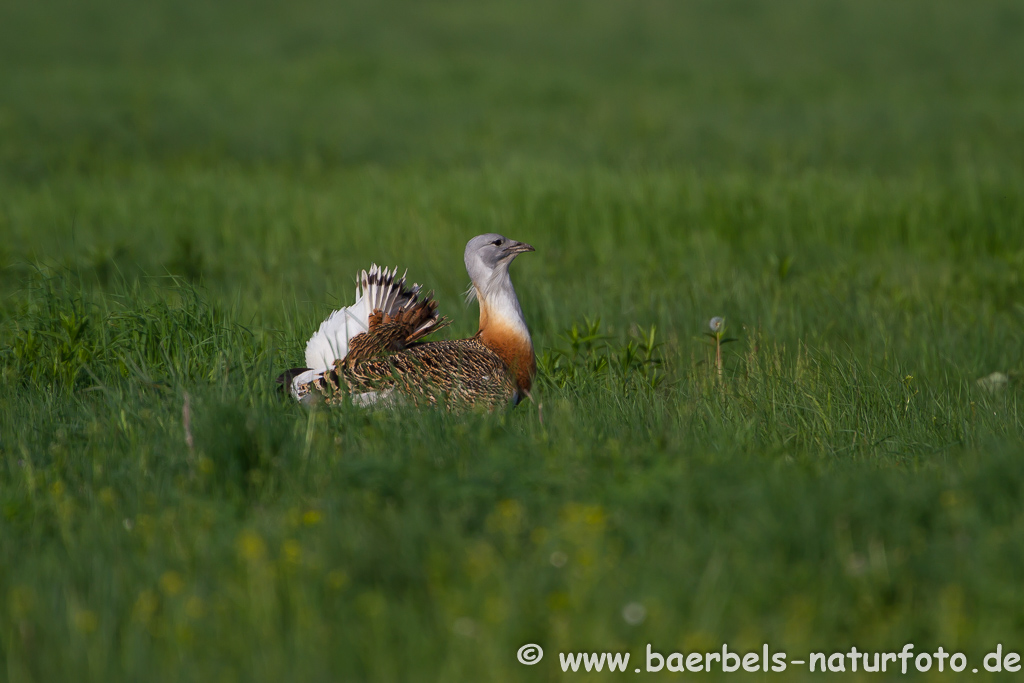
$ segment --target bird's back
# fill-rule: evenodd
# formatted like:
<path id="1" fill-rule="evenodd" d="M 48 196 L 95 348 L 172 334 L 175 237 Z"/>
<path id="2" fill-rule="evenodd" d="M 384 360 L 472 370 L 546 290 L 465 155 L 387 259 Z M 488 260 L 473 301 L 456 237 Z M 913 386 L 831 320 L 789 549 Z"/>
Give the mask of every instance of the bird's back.
<path id="1" fill-rule="evenodd" d="M 498 406 L 518 400 L 516 380 L 500 357 L 476 338 L 418 343 L 398 352 L 379 355 L 350 365 L 337 361 L 332 371 L 314 380 L 311 387 L 329 403 L 341 401 L 345 394 L 373 397 L 374 401 L 383 399 L 394 400 L 401 396 L 415 403 L 444 403 L 450 406 L 488 405 Z"/>

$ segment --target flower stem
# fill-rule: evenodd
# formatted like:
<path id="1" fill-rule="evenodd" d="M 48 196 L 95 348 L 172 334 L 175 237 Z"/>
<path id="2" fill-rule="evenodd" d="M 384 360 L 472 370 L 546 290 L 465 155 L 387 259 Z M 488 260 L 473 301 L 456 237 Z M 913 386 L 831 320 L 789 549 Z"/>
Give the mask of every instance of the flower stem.
<path id="1" fill-rule="evenodd" d="M 716 335 L 716 364 L 718 376 L 721 381 L 723 371 L 723 367 L 721 351 L 721 334 Z"/>

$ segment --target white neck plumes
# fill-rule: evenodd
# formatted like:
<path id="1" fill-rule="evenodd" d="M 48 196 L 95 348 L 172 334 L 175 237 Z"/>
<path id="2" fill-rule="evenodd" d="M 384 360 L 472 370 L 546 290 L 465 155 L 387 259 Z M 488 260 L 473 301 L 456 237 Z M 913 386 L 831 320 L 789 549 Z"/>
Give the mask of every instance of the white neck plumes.
<path id="1" fill-rule="evenodd" d="M 504 332 L 509 333 L 532 345 L 528 328 L 506 265 L 497 269 L 483 282 L 474 282 L 471 291 L 479 301 L 480 309 L 480 332 L 489 327 L 502 327 Z"/>

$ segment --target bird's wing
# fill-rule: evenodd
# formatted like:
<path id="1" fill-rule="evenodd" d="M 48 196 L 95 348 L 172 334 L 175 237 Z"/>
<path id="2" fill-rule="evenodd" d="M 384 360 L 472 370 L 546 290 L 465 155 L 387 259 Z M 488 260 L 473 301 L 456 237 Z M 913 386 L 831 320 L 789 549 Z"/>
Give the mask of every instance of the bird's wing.
<path id="1" fill-rule="evenodd" d="M 358 280 L 355 303 L 332 313 L 309 340 L 306 347 L 306 367 L 316 371 L 328 371 L 338 359 L 345 359 L 355 350 L 352 361 L 357 362 L 389 349 L 398 349 L 444 326 L 448 321 L 439 317 L 431 293 L 422 300 L 418 299 L 419 285 L 406 286 L 405 276 L 399 277 L 396 269 L 390 270 L 374 265 L 367 271 L 363 270 Z"/>
<path id="2" fill-rule="evenodd" d="M 390 311 L 377 307 L 369 317 L 368 331 L 354 336 L 349 342 L 348 352 L 344 359 L 345 366 L 351 368 L 361 363 L 379 356 L 404 350 L 419 340 L 449 324 L 449 320 L 437 314 L 437 303 L 431 291 L 420 301 L 414 294 L 401 305 L 392 305 Z"/>

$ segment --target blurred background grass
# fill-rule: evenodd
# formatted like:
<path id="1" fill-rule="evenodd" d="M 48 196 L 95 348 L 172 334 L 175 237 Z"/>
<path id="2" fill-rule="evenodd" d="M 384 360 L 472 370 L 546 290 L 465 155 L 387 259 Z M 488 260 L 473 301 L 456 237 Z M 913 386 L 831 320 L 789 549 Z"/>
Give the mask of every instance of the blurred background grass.
<path id="1" fill-rule="evenodd" d="M 747 0 L 721 2 L 405 3 L 155 3 L 136 5 L 106 0 L 95 3 L 12 4 L 4 9 L 1 54 L 4 61 L 4 136 L 21 142 L 5 145 L 2 161 L 6 171 L 42 173 L 54 166 L 86 167 L 127 161 L 264 163 L 287 167 L 422 164 L 434 171 L 456 164 L 500 164 L 519 159 L 577 164 L 652 165 L 718 170 L 740 167 L 759 171 L 810 167 L 891 173 L 922 170 L 960 171 L 975 167 L 1017 170 L 1012 150 L 1022 145 L 1021 40 L 1024 12 L 1018 2 L 986 0 L 969 8 L 953 2 L 857 3 L 803 0 L 778 5 Z"/>
<path id="2" fill-rule="evenodd" d="M 1018 2 L 724 2 L 130 3 L 57 1 L 0 5 L 0 557 L 0 675 L 9 680 L 526 680 L 558 678 L 557 651 L 713 649 L 823 650 L 960 648 L 976 663 L 996 643 L 1020 643 L 1023 429 L 1019 405 L 1024 358 L 1024 75 L 1024 7 Z M 306 411 L 274 396 L 271 377 L 300 360 L 305 339 L 331 308 L 349 302 L 356 268 L 396 262 L 436 292 L 457 336 L 475 331 L 475 309 L 462 309 L 462 247 L 471 235 L 494 230 L 537 245 L 512 271 L 542 362 L 543 421 L 532 403 L 504 416 Z M 724 315 L 737 343 L 727 346 L 721 383 L 702 334 L 711 315 Z M 542 642 L 548 658 L 528 669 L 513 660 L 523 642 Z M 1002 391 L 984 391 L 974 380 L 997 370 L 1010 378 Z M 595 319 L 602 339 L 580 343 L 578 332 Z M 183 406 L 188 394 L 193 447 L 186 445 Z"/>

